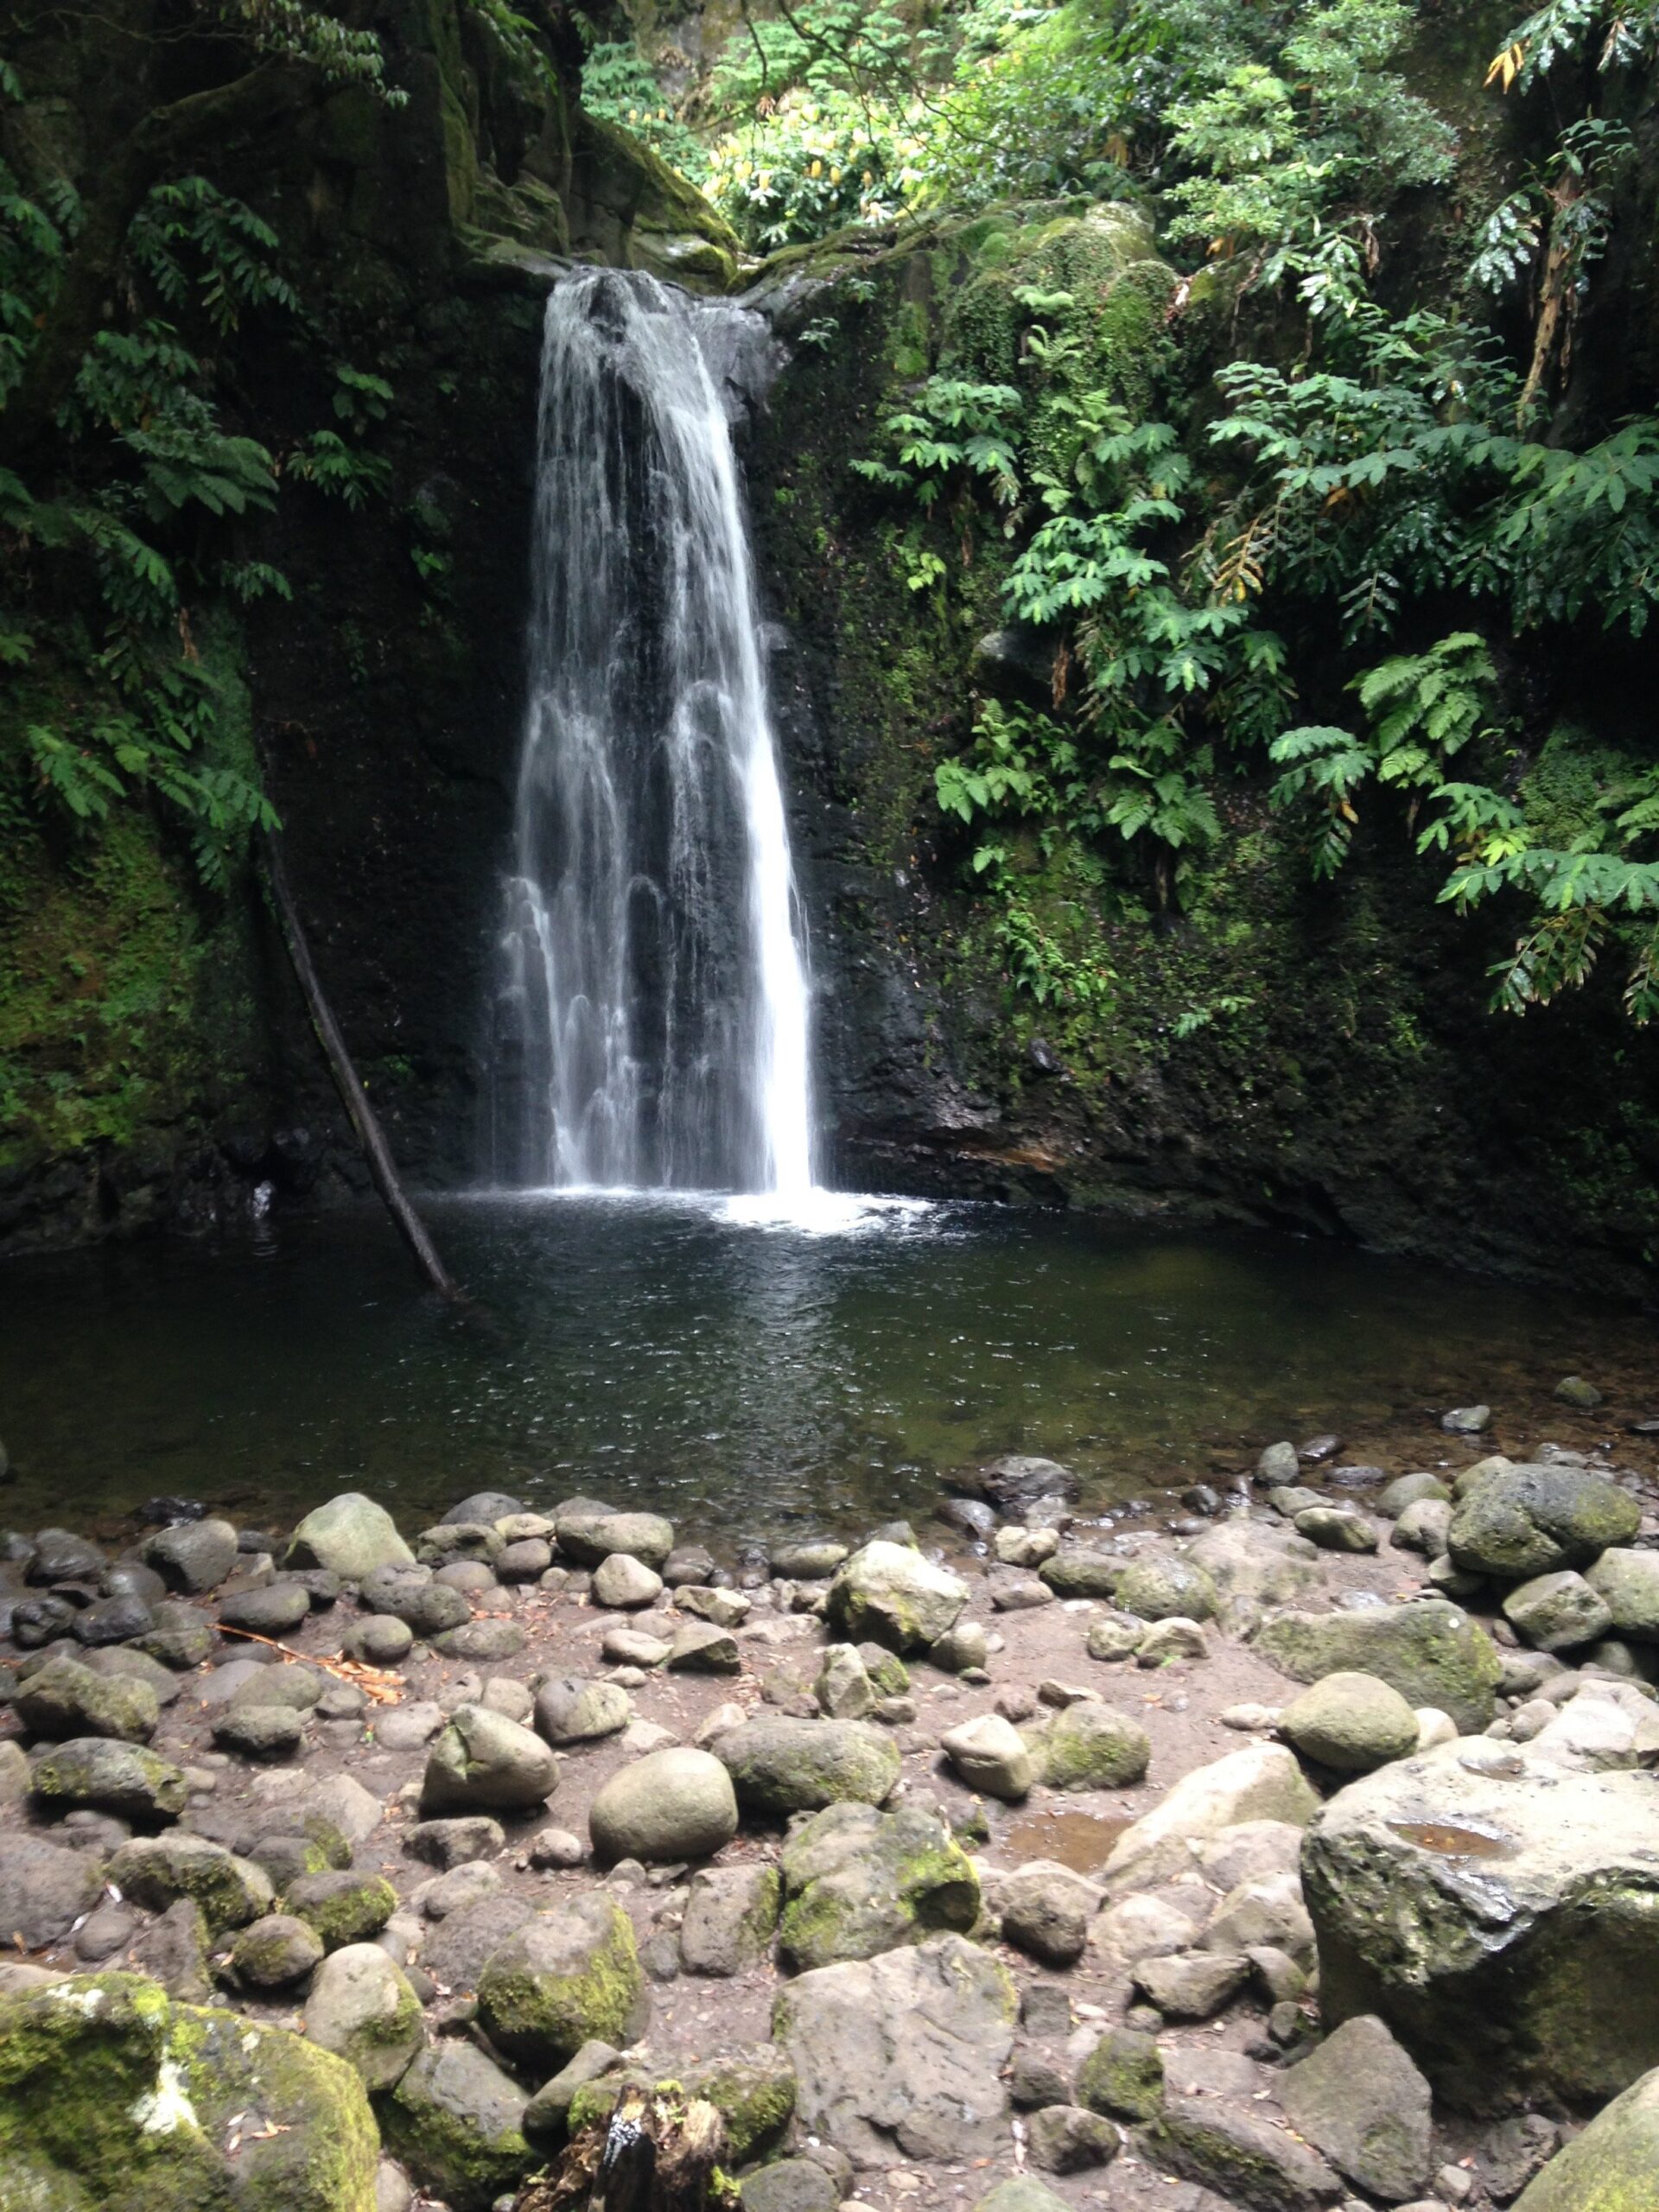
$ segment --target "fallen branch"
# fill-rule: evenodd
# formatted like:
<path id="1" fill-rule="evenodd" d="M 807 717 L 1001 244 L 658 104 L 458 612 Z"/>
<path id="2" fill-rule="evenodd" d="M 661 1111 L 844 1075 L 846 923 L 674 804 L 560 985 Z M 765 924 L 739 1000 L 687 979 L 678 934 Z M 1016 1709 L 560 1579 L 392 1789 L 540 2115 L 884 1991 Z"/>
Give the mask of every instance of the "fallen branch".
<path id="1" fill-rule="evenodd" d="M 401 1701 L 404 1687 L 402 1678 L 392 1670 L 382 1669 L 341 1655 L 333 1659 L 296 1651 L 274 1638 L 221 1623 L 220 1633 L 252 1641 L 277 1652 L 284 1662 L 310 1665 L 360 1689 L 372 1703 L 391 1704 Z"/>
<path id="2" fill-rule="evenodd" d="M 322 988 L 288 879 L 280 844 L 276 834 L 266 830 L 262 840 L 268 879 L 291 961 L 341 1099 L 364 1151 L 378 1191 L 422 1273 L 438 1294 L 451 1302 L 463 1303 L 462 1294 L 448 1273 L 423 1224 L 404 1192 L 389 1147 Z"/>

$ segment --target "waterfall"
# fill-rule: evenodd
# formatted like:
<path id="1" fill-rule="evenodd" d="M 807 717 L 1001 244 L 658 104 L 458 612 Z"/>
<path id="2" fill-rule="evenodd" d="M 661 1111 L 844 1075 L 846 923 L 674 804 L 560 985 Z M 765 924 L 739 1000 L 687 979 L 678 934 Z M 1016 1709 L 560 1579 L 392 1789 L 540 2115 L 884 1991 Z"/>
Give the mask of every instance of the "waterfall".
<path id="1" fill-rule="evenodd" d="M 542 363 L 529 687 L 495 1014 L 493 1173 L 505 1185 L 710 1188 L 799 1196 L 813 1185 L 807 970 L 772 731 L 748 538 L 725 399 L 754 378 L 772 345 L 762 319 L 732 305 L 702 302 L 640 275 L 580 270 L 559 280 L 547 302 Z"/>

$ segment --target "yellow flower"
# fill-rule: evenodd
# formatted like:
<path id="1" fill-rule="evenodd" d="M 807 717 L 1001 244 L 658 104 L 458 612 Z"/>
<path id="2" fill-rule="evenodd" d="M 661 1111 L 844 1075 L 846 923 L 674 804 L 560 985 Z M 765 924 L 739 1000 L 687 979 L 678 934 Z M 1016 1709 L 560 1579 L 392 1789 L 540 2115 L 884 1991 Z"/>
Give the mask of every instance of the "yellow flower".
<path id="1" fill-rule="evenodd" d="M 842 171 L 838 165 L 831 168 L 830 174 L 831 182 L 837 185 L 842 181 Z"/>
<path id="2" fill-rule="evenodd" d="M 821 177 L 823 171 L 823 163 L 821 159 L 815 158 L 810 164 L 810 174 L 812 178 L 816 179 Z"/>

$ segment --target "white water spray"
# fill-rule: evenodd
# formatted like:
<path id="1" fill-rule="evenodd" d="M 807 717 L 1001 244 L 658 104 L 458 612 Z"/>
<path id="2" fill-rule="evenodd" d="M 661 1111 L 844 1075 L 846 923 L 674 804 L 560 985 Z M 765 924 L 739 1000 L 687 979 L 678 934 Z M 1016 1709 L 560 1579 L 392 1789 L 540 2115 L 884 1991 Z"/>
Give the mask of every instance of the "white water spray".
<path id="1" fill-rule="evenodd" d="M 543 350 L 530 684 L 496 1017 L 493 1170 L 497 1182 L 521 1185 L 722 1188 L 798 1199 L 814 1189 L 808 979 L 766 688 L 750 550 L 722 388 L 757 364 L 771 342 L 761 319 L 733 306 L 700 302 L 643 276 L 583 270 L 560 280 L 549 299 Z"/>

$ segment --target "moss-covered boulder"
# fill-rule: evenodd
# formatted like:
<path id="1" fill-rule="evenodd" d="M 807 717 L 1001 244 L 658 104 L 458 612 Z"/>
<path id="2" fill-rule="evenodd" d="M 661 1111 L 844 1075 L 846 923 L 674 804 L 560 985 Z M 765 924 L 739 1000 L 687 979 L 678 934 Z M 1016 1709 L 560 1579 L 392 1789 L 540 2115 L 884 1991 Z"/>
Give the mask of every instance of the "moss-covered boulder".
<path id="1" fill-rule="evenodd" d="M 1477 1733 L 1490 1723 L 1502 1664 L 1491 1637 L 1453 1604 L 1432 1598 L 1395 1605 L 1324 1614 L 1287 1611 L 1267 1621 L 1255 1637 L 1255 1649 L 1294 1680 L 1311 1683 L 1338 1671 L 1370 1675 L 1389 1684 L 1413 1707 L 1432 1707 L 1450 1714 L 1462 1733 Z"/>
<path id="2" fill-rule="evenodd" d="M 1659 2063 L 1659 1856 L 1654 1852 L 1653 1781 L 1639 1771 L 1573 1772 L 1532 1751 L 1452 1743 L 1386 1767 L 1339 1791 L 1311 1823 L 1301 1856 L 1305 1893 L 1318 1938 L 1322 2012 L 1332 2023 L 1371 2012 L 1384 2019 L 1448 2104 L 1479 2113 L 1535 2100 L 1578 2106 L 1618 2094 Z"/>
<path id="3" fill-rule="evenodd" d="M 487 2212 L 499 2196 L 513 2192 L 531 2167 L 541 2163 L 522 2133 L 527 2094 L 474 2044 L 455 2038 L 443 2038 L 416 2055 L 380 2107 L 386 2141 L 420 2185 L 446 2201 L 455 2212 Z"/>
<path id="4" fill-rule="evenodd" d="M 1146 1731 L 1130 1718 L 1102 1703 L 1084 1699 L 1065 1708 L 1046 1727 L 1036 1750 L 1041 1778 L 1049 1788 L 1067 1790 L 1129 1787 L 1144 1778 L 1150 1763 L 1151 1744 Z"/>
<path id="5" fill-rule="evenodd" d="M 1154 2037 L 1128 2028 L 1117 2028 L 1102 2036 L 1084 2061 L 1077 2078 L 1077 2101 L 1089 2110 L 1116 2119 L 1136 2122 L 1150 2120 L 1160 2107 L 1164 2094 L 1164 2063 Z"/>
<path id="6" fill-rule="evenodd" d="M 494 2044 L 510 2059 L 544 2079 L 555 2073 L 590 2039 L 625 2046 L 642 2018 L 646 1993 L 628 1914 L 609 1897 L 588 1895 L 531 1917 L 486 1960 L 477 1989 L 480 2023 Z"/>
<path id="7" fill-rule="evenodd" d="M 71 1978 L 0 2001 L 0 2204 L 9 2212 L 373 2212 L 378 2139 L 362 2082 L 351 2067 L 300 2037 L 229 2011 L 175 2004 L 156 1983 L 127 1974 Z"/>
<path id="8" fill-rule="evenodd" d="M 126 1898 L 152 1911 L 163 1911 L 181 1897 L 188 1897 L 200 1908 L 211 1937 L 216 1938 L 268 1914 L 274 1900 L 271 1882 L 263 1869 L 206 1838 L 175 1830 L 162 1836 L 134 1840 L 119 1847 L 109 1863 L 108 1878 Z"/>
<path id="9" fill-rule="evenodd" d="M 58 1656 L 36 1669 L 20 1688 L 15 1702 L 17 1714 L 35 1735 L 55 1739 L 99 1737 L 136 1743 L 147 1741 L 158 1725 L 160 1707 L 156 1694 L 148 1684 L 130 1677 L 102 1675 L 67 1656 Z"/>
<path id="10" fill-rule="evenodd" d="M 59 1808 L 89 1808 L 111 1813 L 145 1827 L 156 1827 L 176 1820 L 188 1802 L 188 1787 L 180 1769 L 149 1749 L 109 1738 L 83 1737 L 62 1744 L 35 1760 L 31 1774 L 32 1789 L 40 1798 Z"/>
<path id="11" fill-rule="evenodd" d="M 372 2094 L 391 2088 L 425 2042 L 421 2005 L 410 1984 L 391 1958 L 375 1943 L 359 1943 L 336 1949 L 317 1969 L 306 2000 L 304 2024 L 306 2037 L 353 2065 Z"/>
<path id="12" fill-rule="evenodd" d="M 1637 1643 L 1659 1642 L 1659 1552 L 1618 1547 L 1608 1549 L 1586 1571 L 1585 1580 L 1609 1609 L 1614 1634 Z"/>
<path id="13" fill-rule="evenodd" d="M 367 1942 L 381 1929 L 397 1909 L 397 1892 L 385 1878 L 366 1870 L 348 1869 L 307 1874 L 290 1883 L 283 1899 L 283 1910 L 311 1925 L 328 1951 Z"/>
<path id="14" fill-rule="evenodd" d="M 1415 1751 L 1420 1730 L 1415 1711 L 1397 1691 L 1374 1675 L 1339 1671 L 1321 1678 L 1282 1711 L 1280 1724 L 1281 1735 L 1305 1758 L 1344 1774 L 1365 1773 Z"/>
<path id="15" fill-rule="evenodd" d="M 711 1748 L 730 1773 L 740 1805 L 747 1810 L 779 1815 L 819 1809 L 842 1800 L 877 1805 L 884 1801 L 899 1778 L 901 1758 L 892 1737 L 873 1725 L 850 1721 L 796 1719 L 781 1717 L 749 1721 L 721 1735 Z"/>
<path id="16" fill-rule="evenodd" d="M 1449 1554 L 1459 1568 L 1517 1581 L 1564 1568 L 1586 1567 L 1607 1548 L 1630 1545 L 1638 1530 L 1642 1513 L 1636 1497 L 1605 1478 L 1577 1468 L 1549 1465 L 1517 1465 L 1493 1473 L 1460 1495 L 1448 1535 Z"/>
<path id="17" fill-rule="evenodd" d="M 981 1889 L 971 1863 L 937 1815 L 906 1806 L 887 1814 L 862 1804 L 839 1803 L 822 1811 L 792 1833 L 784 1849 L 782 1868 L 785 1900 L 780 1930 L 780 1951 L 786 1964 L 802 1970 L 868 1957 L 945 1929 L 969 1930 L 978 1916 Z"/>
<path id="18" fill-rule="evenodd" d="M 1215 1583 L 1206 1570 L 1181 1557 L 1171 1557 L 1139 1561 L 1123 1569 L 1117 1578 L 1115 1596 L 1116 1606 L 1123 1612 L 1147 1622 L 1178 1618 L 1201 1621 L 1214 1617 L 1218 1597 Z"/>
<path id="19" fill-rule="evenodd" d="M 308 1924 L 289 1914 L 267 1914 L 239 1931 L 231 1948 L 231 1966 L 243 1986 L 259 1990 L 288 1987 L 308 1979 L 326 1955 L 321 1940 Z"/>
<path id="20" fill-rule="evenodd" d="M 1645 2075 L 1610 2104 L 1532 2180 L 1514 2206 L 1514 2212 L 1649 2212 L 1659 2191 L 1659 2069 Z"/>
<path id="21" fill-rule="evenodd" d="M 606 1558 L 620 1554 L 632 1558 L 653 1570 L 659 1569 L 674 1547 L 674 1525 L 664 1516 L 648 1512 L 616 1512 L 602 1508 L 574 1505 L 560 1512 L 556 1522 L 559 1551 L 580 1564 L 596 1568 Z"/>
<path id="22" fill-rule="evenodd" d="M 346 1579 L 359 1582 L 378 1568 L 413 1564 L 414 1555 L 385 1509 L 362 1493 L 343 1493 L 304 1516 L 296 1529 L 285 1554 L 285 1563 L 295 1567 L 330 1569 Z"/>
<path id="23" fill-rule="evenodd" d="M 745 2164 L 775 2150 L 782 2141 L 794 2112 L 797 2093 L 796 2074 L 784 2056 L 770 2045 L 677 2069 L 671 2079 L 688 2096 L 707 2101 L 720 2112 L 727 2127 L 727 2162 L 733 2166 Z M 666 2086 L 669 2079 L 635 2070 L 616 2072 L 578 2087 L 568 2105 L 569 2133 L 607 2121 L 625 2087 L 652 2089 Z"/>
<path id="24" fill-rule="evenodd" d="M 968 1586 L 950 1570 L 928 1559 L 910 1546 L 877 1539 L 857 1549 L 838 1569 L 829 1592 L 829 1616 L 855 1643 L 867 1637 L 896 1651 L 925 1650 L 947 1633 L 968 1603 Z"/>

